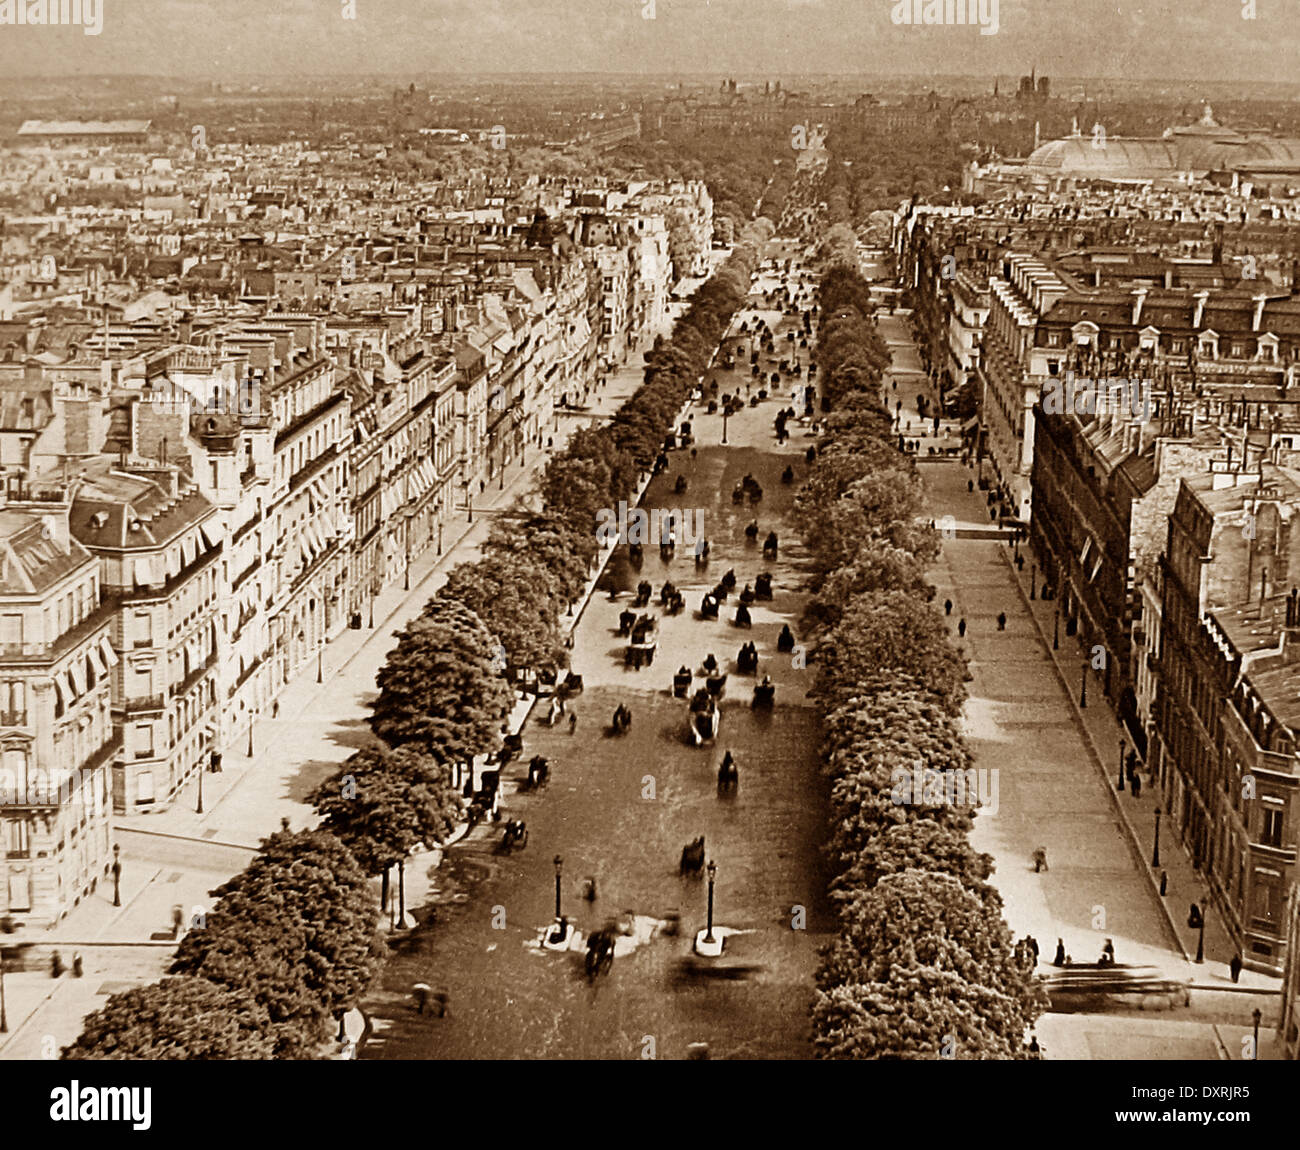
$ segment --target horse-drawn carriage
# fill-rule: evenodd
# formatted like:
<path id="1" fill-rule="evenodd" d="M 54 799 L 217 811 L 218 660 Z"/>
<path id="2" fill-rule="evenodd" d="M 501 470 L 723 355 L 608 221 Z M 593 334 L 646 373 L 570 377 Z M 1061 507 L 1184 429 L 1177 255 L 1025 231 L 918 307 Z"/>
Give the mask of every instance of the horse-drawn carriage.
<path id="1" fill-rule="evenodd" d="M 705 838 L 702 834 L 682 848 L 679 866 L 679 876 L 683 877 L 688 876 L 698 878 L 702 875 L 706 859 Z"/>
<path id="2" fill-rule="evenodd" d="M 521 734 L 515 733 L 505 735 L 502 749 L 499 754 L 499 760 L 502 765 L 506 765 L 522 751 L 523 739 Z"/>
<path id="3" fill-rule="evenodd" d="M 584 688 L 583 676 L 570 670 L 556 688 L 556 693 L 563 701 L 583 692 Z"/>
<path id="4" fill-rule="evenodd" d="M 772 709 L 774 705 L 775 686 L 769 676 L 765 676 L 762 683 L 755 685 L 753 699 L 751 705 L 753 709 Z"/>
<path id="5" fill-rule="evenodd" d="M 738 768 L 732 753 L 728 750 L 725 754 L 718 771 L 717 778 L 717 786 L 719 794 L 734 794 L 738 789 Z"/>
<path id="6" fill-rule="evenodd" d="M 752 628 L 752 620 L 750 612 L 747 605 L 742 602 L 738 605 L 734 619 L 734 625 L 738 627 L 747 629 Z"/>
<path id="7" fill-rule="evenodd" d="M 751 585 L 747 583 L 744 587 L 739 596 L 739 600 L 742 605 L 748 606 L 752 605 L 756 597 L 755 593 Z"/>
<path id="8" fill-rule="evenodd" d="M 748 542 L 756 542 L 759 529 L 757 520 L 750 522 L 745 528 L 744 533 Z"/>
<path id="9" fill-rule="evenodd" d="M 778 538 L 775 531 L 770 531 L 765 540 L 763 546 L 763 554 L 765 559 L 776 560 L 778 553 Z"/>
<path id="10" fill-rule="evenodd" d="M 709 560 L 710 546 L 706 539 L 701 538 L 697 543 L 695 549 L 694 556 L 696 567 L 706 566 Z"/>
<path id="11" fill-rule="evenodd" d="M 584 960 L 584 972 L 590 984 L 600 975 L 609 973 L 614 959 L 617 931 L 612 925 L 607 925 L 600 930 L 595 932 L 588 937 L 586 954 Z"/>
<path id="12" fill-rule="evenodd" d="M 660 605 L 666 608 L 678 593 L 675 585 L 671 580 L 667 580 L 664 584 L 660 591 L 659 598 Z"/>
<path id="13" fill-rule="evenodd" d="M 759 574 L 756 578 L 754 586 L 754 596 L 757 601 L 771 601 L 773 596 L 772 593 L 772 575 L 768 572 L 764 572 Z"/>
<path id="14" fill-rule="evenodd" d="M 689 667 L 683 666 L 673 675 L 673 693 L 675 698 L 686 698 L 693 679 L 693 675 Z"/>
<path id="15" fill-rule="evenodd" d="M 637 608 L 648 606 L 653 590 L 652 584 L 647 580 L 641 580 L 637 586 L 637 594 L 633 606 Z"/>
<path id="16" fill-rule="evenodd" d="M 631 627 L 630 638 L 625 655 L 625 665 L 638 670 L 645 666 L 652 665 L 657 646 L 657 622 L 652 615 L 642 614 Z"/>
<path id="17" fill-rule="evenodd" d="M 511 819 L 506 822 L 504 829 L 501 847 L 503 851 L 510 852 L 516 847 L 522 848 L 526 846 L 528 835 L 526 822 L 522 820 Z"/>
<path id="18" fill-rule="evenodd" d="M 688 486 L 687 476 L 679 474 L 676 479 L 674 487 L 674 493 L 678 495 L 684 494 L 687 490 Z"/>
<path id="19" fill-rule="evenodd" d="M 702 618 L 716 620 L 719 616 L 719 602 L 716 596 L 712 593 L 706 593 L 702 599 L 700 610 Z"/>
<path id="20" fill-rule="evenodd" d="M 628 549 L 628 553 L 629 561 L 632 566 L 639 568 L 643 561 L 643 551 L 642 544 L 634 542 L 629 544 Z"/>
<path id="21" fill-rule="evenodd" d="M 693 744 L 698 747 L 716 738 L 720 724 L 720 714 L 715 695 L 706 687 L 697 691 L 690 704 L 689 723 Z"/>
<path id="22" fill-rule="evenodd" d="M 614 712 L 612 720 L 611 730 L 614 735 L 621 735 L 626 733 L 630 728 L 632 717 L 630 709 L 625 705 L 620 703 Z"/>
<path id="23" fill-rule="evenodd" d="M 758 654 L 755 645 L 751 642 L 747 642 L 740 648 L 737 658 L 737 667 L 739 672 L 743 674 L 752 674 L 757 670 L 758 662 Z"/>
<path id="24" fill-rule="evenodd" d="M 549 778 L 549 761 L 545 756 L 537 755 L 530 760 L 528 774 L 523 786 L 524 790 L 539 790 L 544 788 Z"/>
<path id="25" fill-rule="evenodd" d="M 793 651 L 795 646 L 795 637 L 788 624 L 784 624 L 782 631 L 778 637 L 777 644 L 777 650 L 781 653 L 789 653 Z"/>

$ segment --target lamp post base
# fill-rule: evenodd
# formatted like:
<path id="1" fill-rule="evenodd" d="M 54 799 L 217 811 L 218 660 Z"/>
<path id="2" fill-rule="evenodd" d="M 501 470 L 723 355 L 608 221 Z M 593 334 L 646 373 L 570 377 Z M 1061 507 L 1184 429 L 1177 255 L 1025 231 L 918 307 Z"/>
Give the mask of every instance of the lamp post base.
<path id="1" fill-rule="evenodd" d="M 706 929 L 702 929 L 695 935 L 694 946 L 694 952 L 702 956 L 716 958 L 722 955 L 724 947 L 724 938 L 720 932 L 713 932 L 712 940 L 708 937 L 710 932 Z"/>
<path id="2" fill-rule="evenodd" d="M 541 943 L 545 949 L 555 951 L 566 951 L 570 949 L 576 934 L 572 924 L 558 918 L 546 929 Z"/>

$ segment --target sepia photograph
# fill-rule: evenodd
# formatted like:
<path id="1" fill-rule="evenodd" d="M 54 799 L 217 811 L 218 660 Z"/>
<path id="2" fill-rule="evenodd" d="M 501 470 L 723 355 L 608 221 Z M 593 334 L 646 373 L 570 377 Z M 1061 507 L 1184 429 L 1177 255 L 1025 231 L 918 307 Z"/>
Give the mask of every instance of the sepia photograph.
<path id="1" fill-rule="evenodd" d="M 281 1090 L 325 1100 L 348 1078 L 353 1102 L 303 1119 L 269 1111 L 263 1131 L 344 1139 L 437 1097 L 420 1062 L 465 1106 L 519 1084 L 518 1114 L 555 1112 L 551 1072 L 484 1079 L 451 1063 L 874 1062 L 874 1091 L 1081 1095 L 1063 1115 L 1077 1134 L 1232 1129 L 1281 1119 L 1300 1040 L 1300 3 L 1266 0 L 0 0 L 0 1071 L 21 1129 L 87 1122 L 141 1134 L 193 1132 L 192 1090 L 204 1083 L 214 1136 L 250 1129 L 219 1097 L 270 1107 Z M 967 1070 L 950 1084 L 903 1062 L 1061 1063 Z M 773 1081 L 772 1101 L 835 1082 L 813 1066 Z M 622 1071 L 593 1067 L 579 1091 L 620 1097 Z M 964 1130 L 963 1108 L 938 1106 L 932 1133 Z M 711 1122 L 716 1086 L 686 1113 Z"/>

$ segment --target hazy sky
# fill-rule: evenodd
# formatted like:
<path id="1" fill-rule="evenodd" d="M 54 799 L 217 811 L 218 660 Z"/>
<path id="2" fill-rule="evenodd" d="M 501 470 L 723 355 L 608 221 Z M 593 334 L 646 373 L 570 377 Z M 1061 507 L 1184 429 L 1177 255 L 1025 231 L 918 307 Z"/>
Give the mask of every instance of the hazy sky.
<path id="1" fill-rule="evenodd" d="M 738 74 L 840 72 L 1020 74 L 1035 63 L 1040 72 L 1057 75 L 1220 80 L 1293 80 L 1300 55 L 1300 0 L 996 0 L 999 31 L 983 36 L 977 27 L 896 27 L 890 19 L 896 0 L 102 0 L 102 32 L 93 37 L 76 28 L 0 25 L 0 74 L 126 73 L 229 77 L 260 73 L 269 79 L 300 74 L 389 72 L 427 74 L 497 71 L 697 72 Z M 34 0 L 0 0 L 0 21 L 9 5 L 26 5 Z M 350 3 L 357 18 L 343 17 Z M 1253 6 L 1255 19 L 1241 18 Z"/>

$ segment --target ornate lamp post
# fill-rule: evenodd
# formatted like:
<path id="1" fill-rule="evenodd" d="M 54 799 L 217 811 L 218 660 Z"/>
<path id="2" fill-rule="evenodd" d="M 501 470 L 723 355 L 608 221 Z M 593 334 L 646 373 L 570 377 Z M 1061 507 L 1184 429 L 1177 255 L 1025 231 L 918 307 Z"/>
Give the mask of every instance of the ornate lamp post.
<path id="1" fill-rule="evenodd" d="M 1060 611 L 1059 604 L 1055 607 L 1054 616 L 1053 650 L 1059 649 L 1059 633 Z"/>
<path id="2" fill-rule="evenodd" d="M 1123 792 L 1125 789 L 1124 766 L 1125 754 L 1127 746 L 1125 738 L 1121 737 L 1119 741 L 1119 766 L 1117 778 L 1117 790 Z"/>
<path id="3" fill-rule="evenodd" d="M 1083 709 L 1087 707 L 1087 680 L 1089 665 L 1086 659 L 1082 664 L 1082 676 L 1081 685 L 1080 708 Z"/>
<path id="4" fill-rule="evenodd" d="M 1255 1008 L 1252 1012 L 1253 1030 L 1253 1037 L 1252 1054 L 1253 1058 L 1258 1059 L 1259 1057 L 1258 1045 L 1260 1024 L 1262 1019 L 1262 1013 L 1259 1008 Z"/>
<path id="5" fill-rule="evenodd" d="M 708 884 L 707 921 L 706 935 L 704 941 L 708 944 L 713 944 L 715 940 L 713 932 L 714 889 L 717 870 L 716 863 L 710 860 L 706 868 Z"/>
<path id="6" fill-rule="evenodd" d="M 254 755 L 254 728 L 258 715 L 258 709 L 254 708 L 251 714 L 248 732 L 247 753 L 247 757 L 251 759 Z"/>
<path id="7" fill-rule="evenodd" d="M 1156 868 L 1160 866 L 1159 855 L 1161 816 L 1162 812 L 1158 804 L 1155 810 L 1155 817 L 1154 830 L 1155 834 L 1154 841 L 1151 867 Z"/>
<path id="8" fill-rule="evenodd" d="M 562 856 L 557 854 L 554 858 L 553 862 L 555 873 L 555 917 L 558 923 L 561 917 L 562 869 L 563 863 Z"/>
<path id="9" fill-rule="evenodd" d="M 116 908 L 121 906 L 120 893 L 120 876 L 121 872 L 120 855 L 120 846 L 115 844 L 113 848 L 113 854 L 114 858 L 111 870 L 114 883 L 114 889 L 113 904 Z"/>
<path id="10" fill-rule="evenodd" d="M 1204 962 L 1204 944 L 1205 922 L 1208 911 L 1208 899 L 1201 899 L 1200 914 L 1198 930 L 1198 944 L 1195 962 L 1199 964 Z"/>
<path id="11" fill-rule="evenodd" d="M 727 425 L 730 412 L 729 405 L 724 405 L 722 413 L 723 425 L 721 444 L 728 444 L 727 433 Z"/>
<path id="12" fill-rule="evenodd" d="M 204 814 L 203 795 L 203 780 L 204 770 L 203 763 L 200 761 L 199 765 L 196 810 L 196 814 Z"/>

